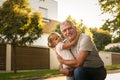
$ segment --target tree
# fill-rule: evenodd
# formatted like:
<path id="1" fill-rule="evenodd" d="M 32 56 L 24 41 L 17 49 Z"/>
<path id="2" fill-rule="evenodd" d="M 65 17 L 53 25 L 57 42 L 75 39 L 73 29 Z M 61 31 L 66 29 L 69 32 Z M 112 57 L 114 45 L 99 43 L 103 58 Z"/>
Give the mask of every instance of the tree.
<path id="1" fill-rule="evenodd" d="M 104 13 L 109 13 L 114 17 L 111 19 L 105 20 L 107 21 L 103 24 L 102 29 L 106 29 L 110 30 L 110 31 L 113 35 L 113 41 L 114 39 L 113 43 L 115 41 L 116 42 L 120 42 L 120 0 L 99 0 L 99 3 L 101 7 L 101 9 L 103 12 Z"/>
<path id="2" fill-rule="evenodd" d="M 88 35 L 92 38 L 93 38 L 93 35 L 89 28 L 84 24 L 82 19 L 81 18 L 80 22 L 78 22 L 70 16 L 68 16 L 67 19 L 68 20 L 72 21 L 75 26 L 76 26 L 77 30 L 81 32 L 82 33 L 84 33 Z"/>
<path id="3" fill-rule="evenodd" d="M 1 8 L 0 6 L 0 43 L 6 43 L 4 44 L 8 43 L 12 45 L 14 50 L 14 59 L 16 54 L 15 49 L 17 44 L 18 45 L 28 45 L 32 43 L 33 43 L 33 41 L 39 38 L 43 32 L 43 28 L 41 27 L 43 27 L 42 18 L 41 14 L 37 12 L 32 12 L 32 10 L 30 6 L 29 5 L 29 0 L 6 0 L 3 4 Z M 16 66 L 14 66 L 14 71 L 16 74 Z M 14 61 L 14 65 L 16 65 L 16 64 Z M 13 60 L 15 61 L 15 59 Z"/>
<path id="4" fill-rule="evenodd" d="M 104 30 L 96 28 L 91 28 L 91 32 L 93 33 L 93 41 L 95 42 L 96 46 L 99 51 L 104 49 L 104 48 L 107 44 L 111 43 L 111 37 L 110 33 L 106 30 Z"/>

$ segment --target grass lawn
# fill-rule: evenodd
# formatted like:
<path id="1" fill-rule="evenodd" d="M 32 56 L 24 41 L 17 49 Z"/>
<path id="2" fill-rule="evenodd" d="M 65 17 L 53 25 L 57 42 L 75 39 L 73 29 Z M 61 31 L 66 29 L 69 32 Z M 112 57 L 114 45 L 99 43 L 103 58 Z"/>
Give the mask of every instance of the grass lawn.
<path id="1" fill-rule="evenodd" d="M 106 66 L 104 67 L 108 70 L 111 70 L 120 69 L 120 65 L 114 65 L 112 66 Z"/>
<path id="2" fill-rule="evenodd" d="M 56 75 L 60 74 L 59 70 L 30 70 L 28 71 L 17 71 L 17 73 L 15 74 L 12 72 L 8 72 L 0 71 L 0 80 L 10 80 L 14 79 L 27 78 L 41 77 L 48 77 L 52 75 Z M 108 70 L 120 69 L 120 65 L 116 65 L 112 66 L 106 66 L 104 67 Z"/>
<path id="3" fill-rule="evenodd" d="M 59 70 L 30 70 L 28 71 L 17 71 L 17 73 L 15 74 L 12 72 L 8 72 L 10 73 L 6 72 L 0 71 L 0 80 L 9 80 L 14 79 L 27 78 L 40 77 L 48 77 L 52 75 L 55 75 L 60 74 Z"/>

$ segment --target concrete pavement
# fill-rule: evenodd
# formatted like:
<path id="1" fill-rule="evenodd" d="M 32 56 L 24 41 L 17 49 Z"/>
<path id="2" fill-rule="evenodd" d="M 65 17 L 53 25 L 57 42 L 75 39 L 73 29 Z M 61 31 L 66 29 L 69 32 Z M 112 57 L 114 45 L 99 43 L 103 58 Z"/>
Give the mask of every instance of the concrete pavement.
<path id="1" fill-rule="evenodd" d="M 108 70 L 107 72 L 107 76 L 105 80 L 120 80 L 120 69 L 118 70 Z M 38 78 L 34 78 L 22 79 L 18 79 L 21 80 L 66 80 L 66 77 L 65 76 L 61 74 L 61 75 L 52 76 L 50 77 L 45 77 L 47 78 L 43 77 L 39 78 L 38 76 Z M 17 78 L 16 80 L 18 80 Z"/>
<path id="2" fill-rule="evenodd" d="M 107 76 L 105 80 L 120 80 L 120 73 L 114 73 L 110 74 L 107 74 Z M 45 79 L 42 80 L 66 80 L 66 77 L 64 76 L 60 76 L 56 77 L 53 77 Z"/>
<path id="3" fill-rule="evenodd" d="M 105 80 L 120 80 L 120 73 L 111 73 L 113 74 L 108 74 Z"/>
<path id="4" fill-rule="evenodd" d="M 108 73 L 106 79 L 104 80 L 120 80 L 120 70 L 108 70 L 107 73 Z M 66 77 L 61 75 L 59 76 L 57 76 L 44 79 L 38 79 L 41 80 L 66 80 Z"/>

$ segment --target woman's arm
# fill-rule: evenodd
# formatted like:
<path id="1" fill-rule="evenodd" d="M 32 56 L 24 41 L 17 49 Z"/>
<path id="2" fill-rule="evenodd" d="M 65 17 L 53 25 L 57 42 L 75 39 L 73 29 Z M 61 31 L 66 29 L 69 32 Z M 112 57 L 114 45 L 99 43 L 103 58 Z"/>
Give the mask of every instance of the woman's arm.
<path id="1" fill-rule="evenodd" d="M 64 43 L 62 47 L 62 49 L 65 49 L 70 47 L 77 43 L 77 42 L 79 38 L 80 34 L 81 33 L 77 32 L 77 36 L 74 40 L 69 43 Z"/>

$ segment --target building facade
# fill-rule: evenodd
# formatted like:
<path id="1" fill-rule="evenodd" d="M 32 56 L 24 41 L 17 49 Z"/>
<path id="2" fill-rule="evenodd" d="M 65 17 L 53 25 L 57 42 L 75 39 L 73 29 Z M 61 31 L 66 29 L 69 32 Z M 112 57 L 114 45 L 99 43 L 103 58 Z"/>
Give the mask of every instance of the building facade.
<path id="1" fill-rule="evenodd" d="M 44 33 L 43 33 L 39 39 L 34 42 L 33 46 L 37 46 L 38 48 L 38 46 L 48 48 L 47 43 L 47 38 L 49 34 L 53 27 L 56 27 L 57 22 L 58 24 L 57 18 L 58 10 L 57 12 L 58 7 L 57 9 L 58 6 L 56 1 L 54 0 L 47 0 L 43 1 L 37 0 L 29 0 L 30 2 L 29 1 L 31 8 L 32 6 L 33 11 L 37 12 L 41 12 L 43 19 L 43 21 L 47 23 L 45 27 Z M 11 55 L 12 57 L 11 47 L 12 46 L 8 45 L 6 47 L 6 65 L 5 63 L 6 67 L 6 71 L 11 71 L 12 69 L 11 65 L 12 61 L 11 62 L 12 58 Z M 49 63 L 50 69 L 58 69 L 58 64 L 59 64 L 57 60 L 56 56 L 52 50 L 50 48 L 49 52 L 50 50 L 49 55 L 50 53 L 49 57 L 50 65 Z M 5 0 L 0 0 L 0 6 L 2 6 L 2 5 Z"/>
<path id="2" fill-rule="evenodd" d="M 40 11 L 42 14 L 43 18 L 52 19 L 53 20 L 57 20 L 57 16 L 58 12 L 57 14 L 58 10 L 57 12 L 58 6 L 58 5 L 56 1 L 54 0 L 47 0 L 43 1 L 37 0 L 30 0 L 30 5 L 32 6 L 33 10 L 38 11 Z"/>

